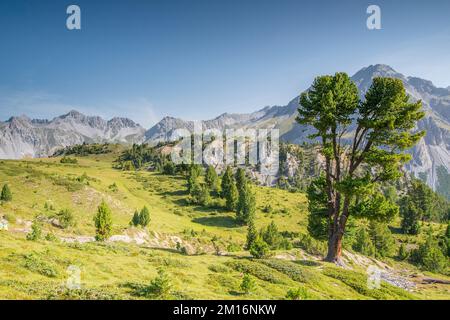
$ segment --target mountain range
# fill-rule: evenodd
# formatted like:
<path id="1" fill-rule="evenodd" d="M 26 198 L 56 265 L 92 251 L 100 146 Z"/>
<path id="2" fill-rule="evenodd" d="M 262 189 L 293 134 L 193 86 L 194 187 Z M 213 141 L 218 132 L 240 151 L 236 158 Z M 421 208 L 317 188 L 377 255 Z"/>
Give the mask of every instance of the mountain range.
<path id="1" fill-rule="evenodd" d="M 76 111 L 72 111 L 67 114 L 50 120 L 31 120 L 24 116 L 12 118 L 5 122 L 0 122 L 0 158 L 44 157 L 52 153 L 57 149 L 66 146 L 86 142 L 155 143 L 169 140 L 174 130 L 182 128 L 192 130 L 193 122 L 167 116 L 151 128 L 146 130 L 131 120 L 124 118 L 114 118 L 108 121 L 98 117 L 86 116 Z M 422 100 L 426 117 L 418 123 L 418 129 L 425 129 L 428 133 L 411 151 L 414 160 L 407 164 L 406 169 L 435 189 L 449 196 L 450 176 L 450 87 L 438 88 L 430 81 L 415 77 L 407 77 L 386 65 L 379 64 L 365 67 L 352 76 L 362 95 L 368 90 L 374 77 L 394 77 L 402 80 L 406 90 L 413 100 Z M 301 143 L 309 140 L 308 135 L 312 132 L 311 128 L 299 125 L 295 120 L 297 114 L 298 96 L 285 105 L 265 107 L 255 112 L 247 114 L 233 114 L 225 113 L 213 119 L 201 121 L 204 129 L 249 128 L 279 128 L 281 140 L 293 143 Z"/>

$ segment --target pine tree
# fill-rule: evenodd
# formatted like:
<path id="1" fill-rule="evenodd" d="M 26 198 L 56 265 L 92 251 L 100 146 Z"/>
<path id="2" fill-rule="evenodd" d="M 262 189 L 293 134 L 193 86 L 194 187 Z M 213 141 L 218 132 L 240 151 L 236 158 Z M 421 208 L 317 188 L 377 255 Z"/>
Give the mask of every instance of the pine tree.
<path id="1" fill-rule="evenodd" d="M 207 185 L 212 192 L 217 192 L 218 190 L 218 176 L 216 172 L 216 171 L 212 165 L 209 165 L 207 168 L 205 176 L 205 181 Z"/>
<path id="2" fill-rule="evenodd" d="M 170 291 L 172 287 L 172 285 L 169 277 L 165 271 L 164 269 L 160 268 L 158 270 L 158 276 L 154 279 L 152 281 L 150 285 L 147 290 L 148 290 L 148 294 L 155 296 L 158 298 L 162 299 L 166 298 L 170 295 Z"/>
<path id="3" fill-rule="evenodd" d="M 375 254 L 375 247 L 366 228 L 362 227 L 359 231 L 356 237 L 356 241 L 353 245 L 353 249 L 358 252 L 364 255 L 369 256 L 374 256 Z"/>
<path id="4" fill-rule="evenodd" d="M 362 218 L 380 221 L 389 221 L 397 214 L 399 209 L 397 205 L 385 197 L 382 191 L 382 184 L 391 181 L 396 181 L 402 176 L 401 167 L 411 159 L 406 149 L 411 148 L 425 135 L 424 131 L 414 130 L 418 121 L 425 116 L 420 101 L 410 101 L 401 79 L 376 77 L 362 98 L 356 85 L 346 73 L 337 73 L 336 74 L 317 77 L 309 89 L 300 95 L 297 122 L 314 127 L 314 132 L 309 136 L 320 141 L 324 165 L 323 203 L 315 201 L 322 208 L 324 203 L 327 215 L 321 217 L 330 232 L 328 239 L 328 251 L 325 261 L 337 262 L 341 259 L 343 239 L 349 217 Z M 342 137 L 352 131 L 348 147 L 343 144 Z M 315 227 L 321 226 L 316 223 Z"/>
<path id="5" fill-rule="evenodd" d="M 270 252 L 270 249 L 267 243 L 259 236 L 258 236 L 253 243 L 250 248 L 250 254 L 254 257 L 258 259 L 263 258 L 268 256 Z"/>
<path id="6" fill-rule="evenodd" d="M 230 188 L 231 188 L 231 184 L 234 184 L 234 181 L 232 171 L 230 166 L 227 166 L 225 171 L 223 174 L 221 181 L 221 196 L 222 198 L 226 198 L 226 195 Z"/>
<path id="7" fill-rule="evenodd" d="M 26 235 L 26 239 L 32 241 L 36 241 L 41 239 L 42 235 L 42 230 L 40 225 L 37 221 L 33 221 L 33 223 L 31 227 L 31 231 Z"/>
<path id="8" fill-rule="evenodd" d="M 199 177 L 200 177 L 202 173 L 202 169 L 200 165 L 196 164 L 191 164 L 189 168 L 187 177 L 188 189 L 190 195 L 194 187 L 198 182 L 199 184 Z"/>
<path id="9" fill-rule="evenodd" d="M 246 225 L 253 219 L 255 214 L 256 208 L 256 203 L 255 196 L 251 189 L 250 185 L 247 183 L 242 186 L 240 193 L 239 191 L 239 196 L 237 206 L 237 211 L 236 218 L 239 223 Z"/>
<path id="10" fill-rule="evenodd" d="M 425 270 L 435 272 L 441 272 L 447 268 L 448 264 L 448 259 L 444 255 L 437 241 L 433 235 L 431 227 L 428 231 L 428 233 L 426 241 L 420 245 L 418 249 L 414 250 L 411 255 L 411 260 L 424 268 Z"/>
<path id="11" fill-rule="evenodd" d="M 222 190 L 222 197 L 225 198 L 226 202 L 226 206 L 227 210 L 232 211 L 236 210 L 237 203 L 238 199 L 238 192 L 232 172 L 231 167 L 228 166 L 226 169 L 224 174 L 222 178 L 221 188 Z"/>
<path id="12" fill-rule="evenodd" d="M 145 205 L 140 212 L 139 217 L 139 223 L 142 227 L 146 227 L 150 222 L 150 214 L 148 209 Z"/>
<path id="13" fill-rule="evenodd" d="M 420 233 L 420 222 L 422 214 L 411 199 L 407 195 L 401 202 L 402 204 L 400 208 L 400 213 L 402 217 L 401 224 L 401 228 L 404 234 L 416 235 Z"/>
<path id="14" fill-rule="evenodd" d="M 0 197 L 0 200 L 6 202 L 12 201 L 12 193 L 8 185 L 9 184 L 5 184 L 2 189 Z"/>
<path id="15" fill-rule="evenodd" d="M 241 192 L 247 183 L 247 179 L 246 177 L 245 170 L 242 168 L 238 168 L 235 176 L 236 182 L 236 186 L 238 190 L 238 192 Z"/>
<path id="16" fill-rule="evenodd" d="M 256 286 L 256 282 L 255 281 L 248 273 L 244 274 L 242 282 L 240 286 L 240 288 L 245 294 L 249 294 L 254 290 Z"/>
<path id="17" fill-rule="evenodd" d="M 253 219 L 249 222 L 247 230 L 247 236 L 246 241 L 245 250 L 250 250 L 250 249 L 258 236 L 258 235 Z"/>
<path id="18" fill-rule="evenodd" d="M 262 238 L 271 248 L 272 249 L 278 249 L 283 239 L 277 228 L 277 227 L 273 220 L 261 233 Z"/>
<path id="19" fill-rule="evenodd" d="M 210 193 L 208 186 L 205 184 L 201 184 L 197 181 L 193 186 L 192 188 L 190 200 L 193 204 L 201 205 L 202 206 L 207 206 L 209 205 L 211 200 Z"/>
<path id="20" fill-rule="evenodd" d="M 374 221 L 371 221 L 369 227 L 369 232 L 372 242 L 375 247 L 375 255 L 378 257 L 385 257 L 390 256 L 393 254 L 395 247 L 395 242 L 391 232 L 387 225 L 387 224 Z"/>
<path id="21" fill-rule="evenodd" d="M 131 221 L 130 220 L 130 225 L 137 227 L 139 225 L 140 221 L 139 214 L 138 210 L 135 210 L 134 214 Z"/>
<path id="22" fill-rule="evenodd" d="M 230 186 L 230 188 L 227 193 L 226 198 L 226 206 L 227 210 L 231 211 L 235 211 L 237 206 L 238 198 L 238 191 L 234 183 L 233 182 Z"/>
<path id="23" fill-rule="evenodd" d="M 402 260 L 406 260 L 409 256 L 409 252 L 408 252 L 404 243 L 402 243 L 399 248 L 398 253 L 398 259 Z"/>
<path id="24" fill-rule="evenodd" d="M 94 217 L 94 222 L 96 229 L 96 241 L 102 241 L 106 240 L 110 237 L 112 229 L 112 214 L 110 209 L 106 203 L 102 201 L 98 208 L 96 215 Z"/>

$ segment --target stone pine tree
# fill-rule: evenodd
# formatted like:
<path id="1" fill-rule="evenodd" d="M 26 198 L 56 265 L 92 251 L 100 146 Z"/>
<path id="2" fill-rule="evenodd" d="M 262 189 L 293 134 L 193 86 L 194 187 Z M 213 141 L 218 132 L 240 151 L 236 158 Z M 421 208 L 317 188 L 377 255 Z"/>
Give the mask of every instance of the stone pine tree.
<path id="1" fill-rule="evenodd" d="M 191 164 L 189 167 L 188 173 L 187 176 L 187 180 L 188 192 L 191 193 L 195 186 L 199 183 L 199 179 L 202 173 L 202 169 L 200 165 L 196 164 Z"/>
<path id="2" fill-rule="evenodd" d="M 236 180 L 236 185 L 239 192 L 242 190 L 247 182 L 247 179 L 245 174 L 245 170 L 242 168 L 238 168 L 236 172 L 235 178 Z"/>
<path id="3" fill-rule="evenodd" d="M 425 133 L 421 131 L 412 131 L 424 114 L 421 110 L 421 102 L 410 102 L 401 80 L 390 78 L 374 78 L 371 86 L 365 94 L 364 99 L 360 99 L 357 87 L 345 73 L 337 73 L 333 76 L 321 76 L 316 78 L 309 90 L 301 95 L 297 120 L 301 125 L 309 125 L 315 129 L 310 138 L 315 139 L 321 144 L 321 149 L 324 159 L 324 174 L 308 191 L 310 214 L 315 216 L 313 229 L 320 235 L 321 227 L 326 226 L 326 235 L 321 235 L 328 240 L 328 250 L 325 260 L 333 262 L 340 262 L 343 238 L 349 216 L 380 220 L 388 220 L 398 213 L 398 206 L 385 198 L 379 184 L 389 180 L 396 180 L 401 176 L 400 169 L 411 157 L 404 151 L 414 146 Z"/>
<path id="4" fill-rule="evenodd" d="M 146 227 L 150 222 L 150 213 L 147 207 L 145 205 L 140 212 L 139 217 L 139 223 L 142 227 Z"/>
<path id="5" fill-rule="evenodd" d="M 94 218 L 94 222 L 96 229 L 96 241 L 105 241 L 110 237 L 112 229 L 112 214 L 110 209 L 106 203 L 102 201 L 97 210 L 97 212 Z"/>
<path id="6" fill-rule="evenodd" d="M 223 174 L 221 186 L 222 192 L 221 196 L 226 199 L 226 206 L 227 210 L 232 211 L 236 210 L 238 199 L 238 192 L 231 168 L 231 167 L 228 166 L 225 171 L 224 176 Z"/>
<path id="7" fill-rule="evenodd" d="M 247 234 L 246 241 L 245 249 L 249 251 L 251 247 L 257 238 L 258 237 L 258 233 L 255 226 L 254 219 L 251 219 L 248 224 Z"/>
<path id="8" fill-rule="evenodd" d="M 12 201 L 12 193 L 8 185 L 9 184 L 5 184 L 2 189 L 0 196 L 0 200 L 6 202 Z"/>
<path id="9" fill-rule="evenodd" d="M 140 221 L 139 213 L 138 210 L 135 210 L 134 214 L 130 223 L 130 225 L 137 227 L 139 225 Z"/>
<path id="10" fill-rule="evenodd" d="M 237 221 L 242 224 L 247 225 L 254 219 L 256 208 L 256 203 L 255 196 L 249 184 L 250 183 L 245 183 L 241 188 L 239 193 L 236 216 Z"/>
<path id="11" fill-rule="evenodd" d="M 419 180 L 414 179 L 409 183 L 406 195 L 400 200 L 400 214 L 402 218 L 401 225 L 403 233 L 415 235 L 419 233 L 420 229 L 420 221 L 422 220 L 431 218 L 431 214 L 434 210 L 435 203 L 432 189 L 427 186 L 426 184 Z"/>
<path id="12" fill-rule="evenodd" d="M 215 192 L 219 191 L 218 190 L 218 176 L 216 172 L 216 171 L 212 165 L 209 165 L 207 168 L 205 175 L 205 181 L 210 191 Z"/>

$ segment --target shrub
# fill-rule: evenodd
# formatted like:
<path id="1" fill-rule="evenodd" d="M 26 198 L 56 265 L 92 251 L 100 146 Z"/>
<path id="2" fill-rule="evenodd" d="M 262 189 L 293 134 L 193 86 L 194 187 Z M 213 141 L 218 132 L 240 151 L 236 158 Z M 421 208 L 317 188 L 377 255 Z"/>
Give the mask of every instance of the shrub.
<path id="1" fill-rule="evenodd" d="M 114 183 L 109 186 L 108 185 L 109 190 L 111 190 L 113 192 L 118 192 L 118 187 L 116 183 L 114 181 Z"/>
<path id="2" fill-rule="evenodd" d="M 60 240 L 52 233 L 47 233 L 45 237 L 46 242 L 47 241 L 53 242 L 57 242 Z"/>
<path id="3" fill-rule="evenodd" d="M 237 271 L 242 273 L 246 273 L 250 274 L 259 279 L 265 281 L 275 284 L 279 284 L 284 283 L 284 281 L 273 269 L 255 261 L 251 261 L 242 259 L 238 260 L 234 260 L 226 263 L 226 265 Z"/>
<path id="4" fill-rule="evenodd" d="M 309 299 L 309 295 L 307 289 L 303 287 L 300 287 L 296 289 L 291 289 L 287 291 L 286 298 L 288 300 L 305 300 Z"/>
<path id="5" fill-rule="evenodd" d="M 258 259 L 260 259 L 268 256 L 270 252 L 270 249 L 267 243 L 259 237 L 257 237 L 257 238 L 253 243 L 250 248 L 250 254 L 254 257 Z"/>
<path id="6" fill-rule="evenodd" d="M 230 271 L 230 270 L 227 266 L 219 264 L 212 264 L 214 265 L 209 265 L 208 268 L 210 271 L 223 274 L 225 273 L 229 273 Z"/>
<path id="7" fill-rule="evenodd" d="M 241 289 L 243 293 L 248 294 L 252 292 L 256 287 L 256 283 L 254 279 L 248 274 L 244 274 L 243 279 L 240 285 L 240 289 Z"/>
<path id="8" fill-rule="evenodd" d="M 96 229 L 96 241 L 102 241 L 107 240 L 111 234 L 112 226 L 112 214 L 110 209 L 106 203 L 102 201 L 98 208 L 97 213 L 94 217 L 94 222 Z"/>
<path id="9" fill-rule="evenodd" d="M 278 248 L 281 249 L 287 250 L 291 250 L 293 247 L 293 246 L 292 242 L 287 239 L 283 238 L 280 243 Z"/>
<path id="10" fill-rule="evenodd" d="M 303 234 L 305 235 L 300 236 L 300 240 L 297 242 L 297 246 L 304 250 L 308 253 L 314 255 L 323 255 L 326 253 L 327 247 L 326 243 L 320 241 L 313 238 L 308 234 Z"/>
<path id="11" fill-rule="evenodd" d="M 31 231 L 27 234 L 26 239 L 32 241 L 36 241 L 41 239 L 42 235 L 42 231 L 41 227 L 37 221 L 34 221 L 31 227 Z"/>
<path id="12" fill-rule="evenodd" d="M 73 213 L 68 209 L 63 209 L 57 214 L 57 218 L 62 228 L 67 229 L 65 228 L 71 227 L 76 225 Z"/>
<path id="13" fill-rule="evenodd" d="M 273 208 L 271 204 L 267 204 L 263 207 L 262 211 L 265 213 L 271 213 L 273 212 Z"/>
<path id="14" fill-rule="evenodd" d="M 163 298 L 167 298 L 170 293 L 170 291 L 172 287 L 170 280 L 166 272 L 161 268 L 159 268 L 158 272 L 158 276 L 154 279 L 151 282 L 147 289 L 147 293 L 150 295 L 163 299 Z"/>
<path id="15" fill-rule="evenodd" d="M 77 164 L 78 162 L 78 160 L 77 159 L 64 156 L 65 157 L 61 158 L 60 163 L 65 164 Z"/>
<path id="16" fill-rule="evenodd" d="M 227 250 L 229 252 L 237 252 L 241 251 L 241 246 L 238 246 L 240 245 L 234 243 L 230 243 L 229 245 L 228 243 Z"/>
<path id="17" fill-rule="evenodd" d="M 34 253 L 32 253 L 24 255 L 24 261 L 25 259 L 24 267 L 33 272 L 39 273 L 40 274 L 51 278 L 55 277 L 59 274 L 58 273 L 55 267 L 51 264 L 45 261 L 38 255 Z"/>
<path id="18" fill-rule="evenodd" d="M 314 276 L 311 272 L 292 262 L 276 259 L 269 259 L 267 260 L 261 260 L 260 264 L 261 263 L 286 275 L 293 280 L 300 282 L 305 283 L 312 280 Z"/>
<path id="19" fill-rule="evenodd" d="M 185 255 L 189 254 L 188 253 L 187 249 L 184 245 L 183 247 L 180 242 L 177 242 L 176 245 L 176 250 L 182 254 Z"/>
<path id="20" fill-rule="evenodd" d="M 7 202 L 12 201 L 12 193 L 8 185 L 9 184 L 5 184 L 2 189 L 0 196 L 0 200 L 4 202 Z"/>
<path id="21" fill-rule="evenodd" d="M 162 172 L 163 174 L 168 175 L 174 175 L 176 172 L 176 168 L 175 164 L 171 161 L 166 161 L 163 167 Z"/>

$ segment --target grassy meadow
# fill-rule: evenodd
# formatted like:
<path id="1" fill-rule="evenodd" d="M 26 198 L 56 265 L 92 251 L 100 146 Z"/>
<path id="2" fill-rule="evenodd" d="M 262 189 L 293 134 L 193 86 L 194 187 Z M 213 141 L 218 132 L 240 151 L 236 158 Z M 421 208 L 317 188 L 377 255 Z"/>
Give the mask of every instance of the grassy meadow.
<path id="1" fill-rule="evenodd" d="M 233 213 L 223 209 L 222 199 L 214 199 L 214 203 L 208 208 L 187 204 L 186 179 L 181 176 L 170 176 L 148 171 L 124 171 L 113 169 L 113 162 L 117 152 L 77 158 L 78 164 L 61 164 L 60 158 L 34 159 L 15 161 L 0 161 L 0 184 L 8 183 L 13 195 L 13 200 L 0 205 L 0 213 L 8 222 L 8 230 L 0 230 L 0 299 L 152 299 L 145 289 L 157 275 L 158 268 L 164 268 L 172 286 L 166 299 L 285 299 L 289 290 L 301 289 L 303 299 L 450 299 L 450 286 L 443 284 L 423 284 L 422 277 L 435 277 L 446 280 L 450 278 L 421 271 L 409 263 L 386 259 L 380 262 L 349 253 L 347 269 L 321 261 L 320 248 L 316 250 L 298 245 L 291 249 L 277 250 L 268 259 L 252 259 L 247 251 L 242 250 L 246 240 L 247 228 L 236 224 Z M 307 232 L 307 203 L 305 195 L 275 188 L 253 186 L 256 197 L 256 226 L 258 230 L 274 221 L 281 232 L 291 235 L 293 242 Z M 368 289 L 366 269 L 368 260 L 408 279 L 415 286 L 407 291 L 382 280 L 380 289 Z M 113 218 L 113 234 L 117 241 L 98 242 L 92 241 L 95 231 L 93 217 L 102 199 L 111 207 Z M 139 210 L 146 205 L 150 211 L 151 223 L 145 228 L 130 227 L 129 223 L 135 210 Z M 69 209 L 74 214 L 76 225 L 64 229 L 52 224 L 52 219 L 61 209 Z M 81 290 L 69 290 L 66 286 L 69 266 L 77 266 L 81 273 Z M 43 235 L 54 236 L 35 241 L 25 239 L 34 219 L 41 221 Z M 240 285 L 244 274 L 250 274 L 255 284 L 251 293 L 242 292 Z M 407 236 L 394 234 L 398 241 Z"/>

